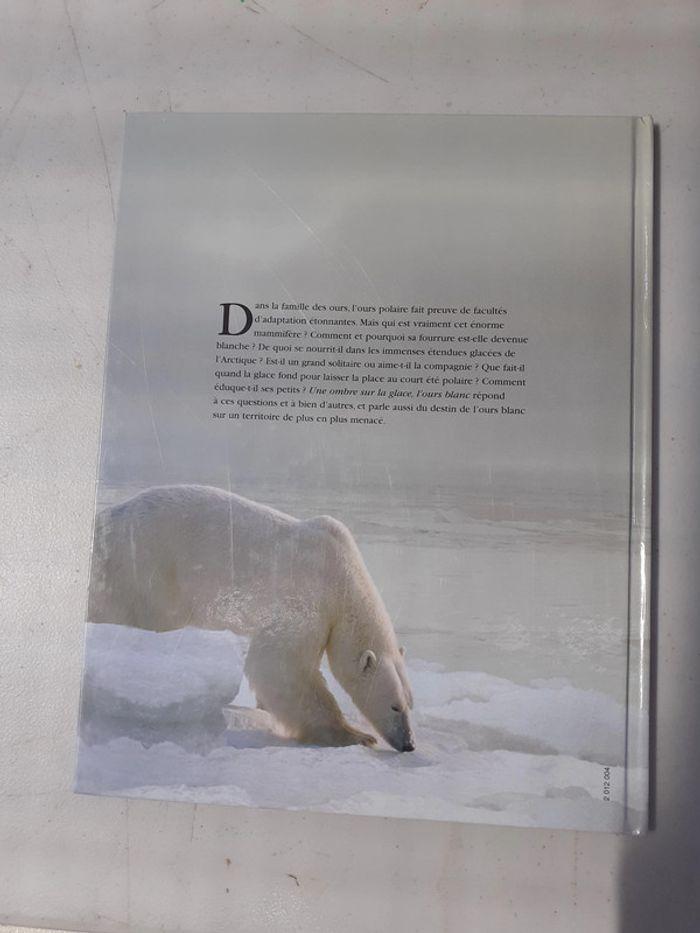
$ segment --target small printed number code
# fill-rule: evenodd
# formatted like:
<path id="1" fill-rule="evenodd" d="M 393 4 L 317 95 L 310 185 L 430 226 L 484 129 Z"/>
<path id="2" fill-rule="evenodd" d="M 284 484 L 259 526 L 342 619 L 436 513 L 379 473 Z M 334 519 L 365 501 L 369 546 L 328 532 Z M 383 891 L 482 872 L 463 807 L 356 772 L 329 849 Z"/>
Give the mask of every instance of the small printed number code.
<path id="1" fill-rule="evenodd" d="M 603 767 L 602 782 L 602 800 L 608 802 L 611 800 L 611 778 L 610 767 Z"/>

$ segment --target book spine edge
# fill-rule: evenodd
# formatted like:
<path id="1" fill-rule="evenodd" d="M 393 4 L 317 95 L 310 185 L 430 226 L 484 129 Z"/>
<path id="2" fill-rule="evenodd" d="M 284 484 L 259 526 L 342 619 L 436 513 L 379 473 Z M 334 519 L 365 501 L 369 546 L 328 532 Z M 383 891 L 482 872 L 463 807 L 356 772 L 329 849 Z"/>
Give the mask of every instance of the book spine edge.
<path id="1" fill-rule="evenodd" d="M 652 529 L 653 307 L 653 191 L 654 135 L 652 118 L 644 117 L 633 121 L 632 318 L 631 373 L 631 409 L 629 563 L 629 616 L 626 766 L 625 773 L 626 831 L 636 835 L 646 832 L 649 826 L 649 794 L 650 638 Z"/>

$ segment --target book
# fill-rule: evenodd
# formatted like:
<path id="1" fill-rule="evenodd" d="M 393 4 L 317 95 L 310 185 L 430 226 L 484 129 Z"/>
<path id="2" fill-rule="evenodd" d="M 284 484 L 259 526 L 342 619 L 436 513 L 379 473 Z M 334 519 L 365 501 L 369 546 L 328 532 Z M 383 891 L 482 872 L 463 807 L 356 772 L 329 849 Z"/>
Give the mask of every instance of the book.
<path id="1" fill-rule="evenodd" d="M 650 118 L 602 118 L 317 114 L 136 114 L 128 116 L 114 270 L 75 788 L 80 793 L 406 818 L 642 833 L 647 824 L 648 758 L 651 359 L 652 125 Z"/>

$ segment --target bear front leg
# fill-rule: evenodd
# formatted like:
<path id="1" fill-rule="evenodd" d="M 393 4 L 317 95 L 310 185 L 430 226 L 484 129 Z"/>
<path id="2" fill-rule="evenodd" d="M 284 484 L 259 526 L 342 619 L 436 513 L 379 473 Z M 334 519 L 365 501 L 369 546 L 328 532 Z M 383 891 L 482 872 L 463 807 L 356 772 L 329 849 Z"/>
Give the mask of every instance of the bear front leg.
<path id="1" fill-rule="evenodd" d="M 298 654 L 279 652 L 269 639 L 251 642 L 246 663 L 246 675 L 256 696 L 258 706 L 263 708 L 282 724 L 288 734 L 303 743 L 327 746 L 346 746 L 356 744 L 371 746 L 376 744 L 376 738 L 351 726 L 346 720 L 319 670 L 301 663 Z"/>
<path id="2" fill-rule="evenodd" d="M 298 734 L 298 740 L 307 744 L 330 746 L 345 746 L 359 744 L 369 747 L 376 745 L 377 741 L 375 737 L 354 727 L 346 721 L 335 699 L 329 690 L 320 671 L 316 671 L 312 682 L 308 685 L 301 712 L 301 727 Z"/>

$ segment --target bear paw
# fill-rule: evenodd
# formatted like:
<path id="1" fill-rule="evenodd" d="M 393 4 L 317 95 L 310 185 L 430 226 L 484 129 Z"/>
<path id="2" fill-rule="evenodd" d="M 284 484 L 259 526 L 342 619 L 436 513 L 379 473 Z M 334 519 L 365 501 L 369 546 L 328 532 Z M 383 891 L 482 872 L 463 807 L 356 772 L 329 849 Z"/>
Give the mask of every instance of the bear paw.
<path id="1" fill-rule="evenodd" d="M 366 747 L 371 747 L 377 744 L 377 738 L 347 724 L 341 727 L 308 730 L 299 736 L 299 740 L 307 744 L 335 747 L 343 747 L 360 744 Z"/>
<path id="2" fill-rule="evenodd" d="M 343 744 L 349 745 L 354 744 L 360 744 L 366 747 L 371 747 L 376 746 L 377 740 L 375 736 L 361 731 L 351 726 L 348 726 L 345 731 L 347 736 L 347 740 Z"/>

